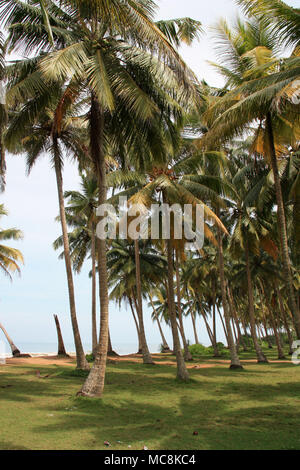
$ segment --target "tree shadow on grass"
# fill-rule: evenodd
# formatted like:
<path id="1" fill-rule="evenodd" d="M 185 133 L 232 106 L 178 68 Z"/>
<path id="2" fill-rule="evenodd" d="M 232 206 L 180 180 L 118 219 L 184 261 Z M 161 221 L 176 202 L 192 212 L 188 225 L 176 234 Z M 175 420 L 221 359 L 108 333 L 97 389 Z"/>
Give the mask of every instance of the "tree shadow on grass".
<path id="1" fill-rule="evenodd" d="M 14 443 L 7 441 L 1 441 L 0 439 L 0 450 L 31 450 L 28 448 L 23 446 L 18 444 L 19 443 Z"/>
<path id="2" fill-rule="evenodd" d="M 122 363 L 108 368 L 106 389 L 102 400 L 75 398 L 75 394 L 80 388 L 85 378 L 72 375 L 70 368 L 40 368 L 41 374 L 55 374 L 50 379 L 40 380 L 34 376 L 35 369 L 27 369 L 19 375 L 15 370 L 0 374 L 1 383 L 14 385 L 0 393 L 0 398 L 13 401 L 22 400 L 26 403 L 34 399 L 35 420 L 28 430 L 35 435 L 35 448 L 43 442 L 43 447 L 58 449 L 104 449 L 104 441 L 112 442 L 113 449 L 128 450 L 128 444 L 134 449 L 140 449 L 145 445 L 153 450 L 233 449 L 300 449 L 300 411 L 295 398 L 299 397 L 300 387 L 297 382 L 287 381 L 287 376 L 279 377 L 286 382 L 275 382 L 274 366 L 257 367 L 249 373 L 229 371 L 226 367 L 191 370 L 192 381 L 186 384 L 175 382 L 174 369 L 163 365 L 149 369 L 140 364 Z M 254 383 L 265 377 L 273 383 Z M 1 444 L 9 446 L 11 439 L 8 435 L 8 441 Z M 284 398 L 285 402 L 277 402 L 278 397 Z M 267 377 L 268 370 L 274 377 Z M 198 436 L 193 436 L 194 431 L 198 431 Z M 24 445 L 28 442 L 25 435 Z M 21 425 L 16 419 L 16 426 Z"/>
<path id="3" fill-rule="evenodd" d="M 58 428 L 67 433 L 80 432 L 81 436 L 87 436 L 80 444 L 90 449 L 92 441 L 98 449 L 104 449 L 104 441 L 108 440 L 112 445 L 112 449 L 124 449 L 132 444 L 132 449 L 137 448 L 143 443 L 152 446 L 153 450 L 163 450 L 229 449 L 293 449 L 300 448 L 300 413 L 288 406 L 246 406 L 241 402 L 240 407 L 236 404 L 215 397 L 209 400 L 189 400 L 188 397 L 182 397 L 178 407 L 143 401 L 122 400 L 115 404 L 109 403 L 105 400 L 94 400 L 78 399 L 74 402 L 76 406 L 76 410 L 68 416 L 64 413 L 57 417 L 57 422 L 46 426 L 38 426 L 33 431 L 39 434 L 54 433 Z M 194 431 L 198 431 L 198 436 L 193 435 Z"/>

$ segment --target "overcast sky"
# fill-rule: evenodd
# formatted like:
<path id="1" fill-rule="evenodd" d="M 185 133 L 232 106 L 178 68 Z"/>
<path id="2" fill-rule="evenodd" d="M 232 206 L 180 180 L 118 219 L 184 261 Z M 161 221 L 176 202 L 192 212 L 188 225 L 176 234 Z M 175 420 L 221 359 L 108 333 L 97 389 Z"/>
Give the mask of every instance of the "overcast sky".
<path id="1" fill-rule="evenodd" d="M 72 337 L 64 263 L 57 260 L 57 253 L 52 250 L 52 242 L 60 233 L 60 227 L 54 220 L 58 213 L 58 206 L 55 176 L 46 156 L 39 161 L 29 177 L 25 176 L 24 162 L 22 157 L 8 156 L 7 187 L 5 193 L 0 195 L 0 200 L 9 211 L 9 217 L 1 221 L 2 228 L 17 227 L 24 232 L 24 241 L 13 244 L 23 251 L 25 262 L 21 278 L 15 278 L 12 284 L 0 273 L 0 319 L 17 344 L 34 343 L 52 343 L 56 341 L 56 334 L 52 315 L 58 313 L 66 343 L 72 343 Z M 234 19 L 238 11 L 234 0 L 160 0 L 160 20 L 188 16 L 201 21 L 206 33 L 199 42 L 190 47 L 182 48 L 181 53 L 187 63 L 196 73 L 199 79 L 205 79 L 209 84 L 217 86 L 222 84 L 222 80 L 206 62 L 214 59 L 214 52 L 210 38 L 209 27 L 218 21 L 221 16 L 229 20 Z M 91 288 L 88 276 L 89 266 L 80 275 L 75 277 L 76 295 L 78 316 L 83 342 L 90 345 L 91 315 Z M 124 307 L 120 312 L 112 303 L 110 311 L 110 320 L 112 340 L 116 350 L 123 343 L 136 343 L 136 330 L 130 314 Z M 78 177 L 76 169 L 71 163 L 66 163 L 64 171 L 64 186 L 66 190 L 78 189 Z M 148 342 L 152 345 L 160 345 L 160 338 L 157 328 L 150 319 L 150 312 L 145 311 L 145 320 Z M 199 322 L 199 335 L 203 343 L 209 343 L 203 324 Z M 188 338 L 193 340 L 192 329 L 189 320 L 186 325 Z M 294 6 L 300 6 L 300 0 L 287 2 Z M 218 337 L 223 340 L 221 328 Z M 167 338 L 172 337 L 167 330 Z"/>

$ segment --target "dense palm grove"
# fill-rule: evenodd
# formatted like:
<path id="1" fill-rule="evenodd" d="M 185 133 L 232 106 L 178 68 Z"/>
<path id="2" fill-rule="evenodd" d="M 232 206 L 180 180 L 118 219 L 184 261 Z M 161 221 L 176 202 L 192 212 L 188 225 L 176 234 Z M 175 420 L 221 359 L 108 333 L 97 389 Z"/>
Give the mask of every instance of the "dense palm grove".
<path id="1" fill-rule="evenodd" d="M 113 353 L 109 331 L 109 302 L 126 303 L 136 326 L 140 353 L 145 364 L 153 364 L 144 324 L 144 310 L 147 303 L 161 335 L 163 352 L 173 351 L 176 357 L 178 379 L 189 380 L 186 364 L 192 357 L 184 327 L 186 317 L 192 322 L 197 345 L 199 317 L 204 320 L 214 356 L 219 357 L 222 351 L 216 334 L 218 321 L 222 322 L 233 369 L 241 368 L 239 350 L 254 347 L 258 362 L 268 362 L 261 346 L 264 339 L 271 346 L 274 338 L 279 358 L 284 358 L 282 338 L 286 336 L 291 354 L 294 339 L 300 339 L 299 287 L 300 282 L 300 12 L 279 0 L 238 0 L 247 20 L 238 19 L 233 27 L 222 20 L 213 29 L 218 62 L 211 65 L 224 76 L 225 87 L 217 89 L 198 79 L 182 60 L 177 50 L 182 42 L 189 44 L 201 38 L 201 24 L 189 18 L 154 22 L 157 4 L 151 0 L 26 0 L 0 0 L 1 42 L 0 78 L 6 95 L 0 110 L 2 186 L 5 190 L 5 155 L 19 153 L 25 155 L 28 172 L 45 152 L 51 160 L 57 183 L 62 236 L 53 244 L 65 261 L 72 323 L 78 369 L 88 369 L 77 322 L 73 272 L 79 272 L 85 262 L 90 263 L 91 271 L 93 366 L 80 392 L 83 396 L 101 396 L 104 388 L 107 356 Z M 170 239 L 146 240 L 118 239 L 106 242 L 96 237 L 96 208 L 107 201 L 116 205 L 120 195 L 128 197 L 129 205 L 141 203 L 150 208 L 153 203 L 204 205 L 205 244 L 201 250 L 187 251 L 187 240 L 176 240 L 172 230 Z M 81 191 L 63 192 L 63 162 L 68 156 L 75 161 L 81 178 Z M 0 245 L 0 267 L 7 273 L 19 269 L 21 253 Z M 0 231 L 1 240 L 19 237 L 18 231 Z M 163 331 L 166 326 L 172 329 L 173 344 L 168 345 Z M 19 53 L 21 60 L 10 62 L 8 54 L 11 50 Z M 97 289 L 100 301 L 100 333 L 97 323 Z"/>

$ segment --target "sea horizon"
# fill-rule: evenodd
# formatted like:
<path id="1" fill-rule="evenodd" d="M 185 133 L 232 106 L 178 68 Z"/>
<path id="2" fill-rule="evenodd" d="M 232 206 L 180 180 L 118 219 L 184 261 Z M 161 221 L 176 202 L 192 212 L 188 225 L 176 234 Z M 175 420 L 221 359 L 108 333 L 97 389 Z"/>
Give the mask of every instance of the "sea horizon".
<path id="1" fill-rule="evenodd" d="M 50 355 L 48 356 L 56 355 L 58 348 L 57 343 L 51 342 L 18 342 L 16 345 L 20 350 L 22 354 L 29 354 L 35 356 L 43 356 Z M 138 347 L 136 343 L 116 343 L 113 347 L 114 351 L 120 355 L 125 355 L 137 353 Z M 3 342 L 1 350 L 0 355 L 7 358 L 12 357 L 9 345 Z M 74 344 L 72 343 L 65 343 L 65 349 L 69 355 L 76 354 Z M 151 353 L 160 353 L 160 344 L 149 344 L 149 348 Z M 84 350 L 86 354 L 91 353 L 92 349 L 91 344 L 87 343 L 83 344 Z"/>

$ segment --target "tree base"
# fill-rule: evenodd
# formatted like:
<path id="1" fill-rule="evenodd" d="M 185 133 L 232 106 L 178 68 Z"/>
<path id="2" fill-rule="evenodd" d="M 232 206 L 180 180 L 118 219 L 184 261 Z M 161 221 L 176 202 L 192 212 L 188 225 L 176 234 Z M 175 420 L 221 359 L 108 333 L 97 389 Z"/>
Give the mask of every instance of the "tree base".
<path id="1" fill-rule="evenodd" d="M 269 364 L 269 361 L 266 359 L 261 359 L 256 361 L 258 362 L 256 363 L 261 364 Z"/>
<path id="2" fill-rule="evenodd" d="M 76 397 L 91 398 L 101 398 L 102 394 L 98 394 L 86 393 L 82 391 L 79 391 L 76 395 Z"/>
<path id="3" fill-rule="evenodd" d="M 23 354 L 19 353 L 21 354 L 15 354 L 14 353 L 13 358 L 29 358 L 33 357 L 29 354 Z"/>
<path id="4" fill-rule="evenodd" d="M 110 357 L 120 357 L 119 354 L 118 355 L 115 351 L 111 351 L 107 353 L 107 356 Z"/>
<path id="5" fill-rule="evenodd" d="M 169 354 L 173 352 L 168 348 L 164 348 L 161 353 L 162 354 Z"/>
<path id="6" fill-rule="evenodd" d="M 242 365 L 239 365 L 231 364 L 229 369 L 232 370 L 242 370 L 244 369 Z"/>

